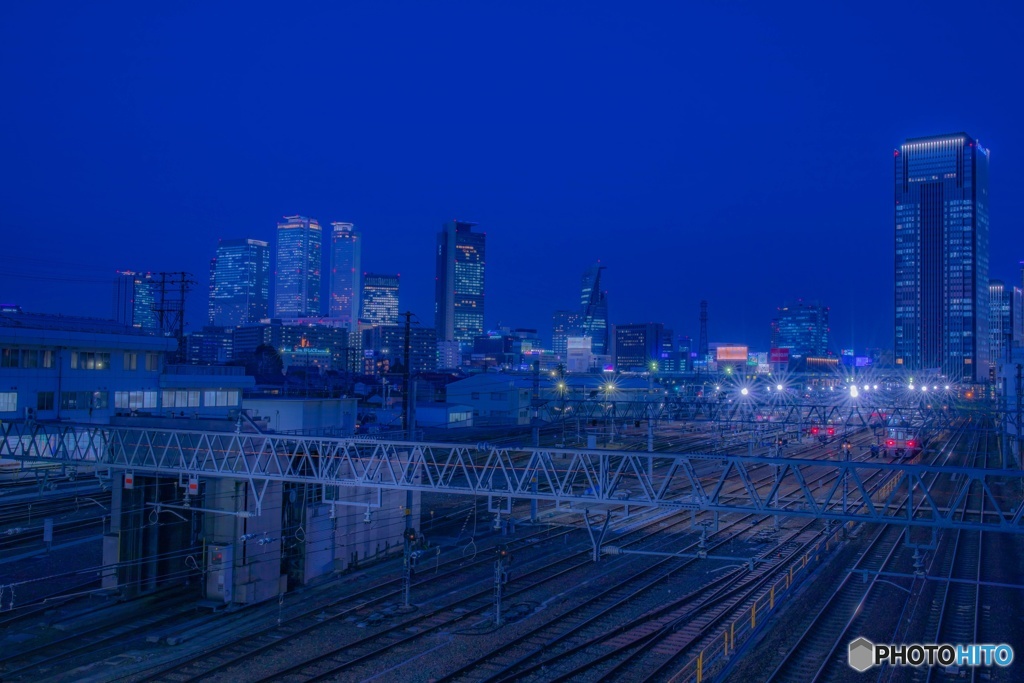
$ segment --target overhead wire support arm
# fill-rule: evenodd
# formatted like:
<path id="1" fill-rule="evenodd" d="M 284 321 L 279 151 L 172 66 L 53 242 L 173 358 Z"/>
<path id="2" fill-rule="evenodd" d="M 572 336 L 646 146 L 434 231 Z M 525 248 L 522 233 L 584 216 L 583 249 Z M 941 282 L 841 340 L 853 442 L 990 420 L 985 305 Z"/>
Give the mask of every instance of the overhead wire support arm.
<path id="1" fill-rule="evenodd" d="M 218 478 L 246 482 L 258 507 L 270 482 L 292 482 L 331 486 L 337 488 L 428 492 L 570 504 L 581 510 L 598 505 L 642 507 L 719 513 L 736 512 L 843 521 L 862 521 L 918 527 L 952 528 L 1024 533 L 1024 505 L 1019 494 L 1024 475 L 1020 469 L 991 469 L 892 462 L 875 458 L 839 459 L 786 458 L 773 456 L 571 449 L 356 439 L 49 423 L 4 423 L 0 432 L 0 458 L 91 466 L 155 476 Z M 974 486 L 986 497 L 986 513 L 959 519 L 954 510 Z M 774 473 L 771 491 L 764 490 L 754 469 L 766 467 Z M 908 516 L 904 500 L 924 501 L 917 511 Z M 740 484 L 735 491 L 723 485 L 723 477 Z M 656 456 L 658 467 L 652 470 L 649 461 Z"/>

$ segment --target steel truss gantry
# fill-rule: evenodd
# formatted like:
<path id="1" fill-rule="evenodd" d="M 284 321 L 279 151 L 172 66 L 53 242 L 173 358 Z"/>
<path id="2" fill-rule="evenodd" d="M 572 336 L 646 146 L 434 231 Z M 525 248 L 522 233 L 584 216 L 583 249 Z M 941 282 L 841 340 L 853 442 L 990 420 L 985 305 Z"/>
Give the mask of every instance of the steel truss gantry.
<path id="1" fill-rule="evenodd" d="M 539 408 L 539 419 L 551 423 L 573 420 L 685 420 L 695 422 L 713 422 L 723 425 L 747 425 L 754 424 L 798 427 L 819 424 L 847 425 L 851 428 L 883 428 L 908 424 L 919 425 L 926 424 L 937 430 L 950 429 L 958 420 L 971 415 L 993 415 L 991 408 L 957 405 L 949 401 L 924 399 L 897 400 L 884 397 L 862 396 L 857 399 L 844 398 L 834 402 L 798 402 L 775 395 L 769 398 L 684 397 L 662 396 L 653 394 L 627 400 L 612 400 L 548 399 Z"/>
<path id="2" fill-rule="evenodd" d="M 512 499 L 547 501 L 583 510 L 601 505 L 630 505 L 692 512 L 741 513 L 884 523 L 916 527 L 971 529 L 1024 534 L 1024 471 L 926 465 L 869 457 L 865 451 L 850 460 L 837 460 L 689 453 L 681 454 L 390 441 L 49 423 L 6 423 L 0 431 L 0 457 L 49 462 L 68 466 L 184 478 L 226 478 L 248 482 L 259 506 L 270 482 L 299 482 L 321 485 L 341 499 L 348 490 L 402 490 L 479 496 L 510 505 Z M 985 511 L 959 512 L 976 491 L 986 499 Z"/>

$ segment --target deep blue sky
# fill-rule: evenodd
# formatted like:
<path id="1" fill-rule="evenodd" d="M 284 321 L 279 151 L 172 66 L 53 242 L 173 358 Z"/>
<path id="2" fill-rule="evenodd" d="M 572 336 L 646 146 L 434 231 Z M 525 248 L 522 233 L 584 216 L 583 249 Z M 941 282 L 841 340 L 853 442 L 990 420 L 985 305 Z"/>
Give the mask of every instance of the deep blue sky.
<path id="1" fill-rule="evenodd" d="M 110 315 L 110 276 L 117 268 L 193 271 L 202 284 L 191 303 L 193 328 L 203 322 L 208 264 L 219 236 L 272 239 L 277 218 L 294 213 L 354 222 L 364 231 L 364 269 L 402 272 L 402 306 L 432 322 L 435 233 L 450 217 L 476 221 L 488 233 L 487 322 L 549 329 L 552 309 L 576 304 L 582 270 L 597 258 L 605 263 L 612 322 L 663 321 L 680 333 L 697 334 L 699 300 L 709 300 L 711 341 L 741 340 L 766 348 L 773 310 L 789 298 L 818 299 L 831 306 L 834 346 L 892 346 L 892 150 L 906 137 L 965 130 L 991 149 L 991 274 L 1020 285 L 1017 263 L 1024 257 L 1024 56 L 1021 12 L 1015 3 L 884 3 L 661 3 L 325 3 L 320 9 L 278 3 L 7 3 L 0 5 L 0 233 L 0 300 L 39 311 Z"/>

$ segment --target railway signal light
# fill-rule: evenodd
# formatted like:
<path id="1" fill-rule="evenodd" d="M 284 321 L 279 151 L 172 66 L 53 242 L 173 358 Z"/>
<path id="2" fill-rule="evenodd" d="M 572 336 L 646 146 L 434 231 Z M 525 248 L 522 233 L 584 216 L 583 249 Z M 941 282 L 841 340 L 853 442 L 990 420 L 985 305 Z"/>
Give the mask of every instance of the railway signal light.
<path id="1" fill-rule="evenodd" d="M 818 427 L 812 427 L 811 430 L 811 434 L 813 435 L 817 435 L 819 432 L 820 431 Z"/>
<path id="2" fill-rule="evenodd" d="M 411 543 L 416 541 L 416 532 L 412 528 L 405 530 L 404 534 L 404 538 Z"/>
<path id="3" fill-rule="evenodd" d="M 827 429 L 827 435 L 830 436 L 834 436 L 835 434 L 835 429 L 831 427 Z"/>

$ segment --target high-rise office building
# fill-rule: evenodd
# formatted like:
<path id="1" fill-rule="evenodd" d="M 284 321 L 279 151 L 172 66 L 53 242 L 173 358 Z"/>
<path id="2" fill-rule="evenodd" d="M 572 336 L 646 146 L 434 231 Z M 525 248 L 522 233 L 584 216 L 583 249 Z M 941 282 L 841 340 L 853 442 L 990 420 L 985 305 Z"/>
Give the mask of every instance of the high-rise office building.
<path id="1" fill-rule="evenodd" d="M 381 325 L 363 331 L 364 367 L 363 371 L 369 374 L 381 374 L 404 364 L 405 350 L 405 325 Z M 412 326 L 409 331 L 410 372 L 413 374 L 436 371 L 437 367 L 437 346 L 436 329 Z"/>
<path id="2" fill-rule="evenodd" d="M 276 317 L 320 316 L 321 256 L 322 230 L 317 220 L 295 215 L 286 217 L 277 226 L 277 248 L 275 278 L 275 298 L 274 309 Z"/>
<path id="3" fill-rule="evenodd" d="M 458 341 L 464 351 L 470 349 L 475 337 L 484 333 L 485 249 L 486 233 L 473 232 L 474 223 L 459 221 L 450 221 L 444 225 L 442 231 L 437 235 L 436 260 L 435 323 L 438 341 Z"/>
<path id="4" fill-rule="evenodd" d="M 585 271 L 582 279 L 581 296 L 582 320 L 582 335 L 592 337 L 592 353 L 599 355 L 609 353 L 608 314 L 607 293 L 601 289 L 601 275 L 605 267 L 598 262 Z"/>
<path id="5" fill-rule="evenodd" d="M 620 371 L 646 371 L 657 368 L 655 364 L 660 361 L 666 339 L 671 340 L 671 332 L 666 335 L 664 327 L 661 323 L 644 323 L 638 324 L 615 325 L 615 368 Z"/>
<path id="6" fill-rule="evenodd" d="M 251 322 L 257 322 L 269 316 L 269 290 L 270 250 L 267 242 L 253 239 L 219 240 L 215 256 L 211 261 L 210 271 L 209 322 L 211 326 L 232 327 Z"/>
<path id="7" fill-rule="evenodd" d="M 1021 287 L 1006 287 L 1002 281 L 993 279 L 989 286 L 989 360 L 993 367 L 1010 360 L 1012 348 L 1021 342 L 1022 316 L 1024 304 Z"/>
<path id="8" fill-rule="evenodd" d="M 161 300 L 160 281 L 151 274 L 131 271 L 118 271 L 113 285 L 114 317 L 121 324 L 149 330 L 158 330 L 160 325 L 158 307 Z"/>
<path id="9" fill-rule="evenodd" d="M 362 298 L 362 319 L 372 325 L 399 325 L 399 308 L 400 274 L 385 274 L 365 273 L 363 277 Z"/>
<path id="10" fill-rule="evenodd" d="M 988 211 L 989 152 L 964 132 L 955 134 L 909 139 L 894 152 L 895 180 L 895 363 L 910 370 L 935 369 L 956 380 L 983 381 L 988 377 L 989 336 L 988 275 L 989 216 Z"/>
<path id="11" fill-rule="evenodd" d="M 772 321 L 772 348 L 789 348 L 791 358 L 823 357 L 827 354 L 829 342 L 829 308 L 815 303 L 806 303 L 799 301 L 778 308 L 777 318 Z"/>
<path id="12" fill-rule="evenodd" d="M 362 245 L 361 234 L 350 222 L 332 222 L 330 241 L 329 317 L 338 319 L 353 329 L 360 318 L 361 296 L 360 278 L 361 272 L 361 249 Z"/>
<path id="13" fill-rule="evenodd" d="M 552 351 L 564 360 L 567 353 L 567 341 L 569 337 L 581 336 L 583 316 L 579 311 L 569 310 L 556 310 L 553 315 L 552 321 L 553 325 L 552 346 Z"/>

